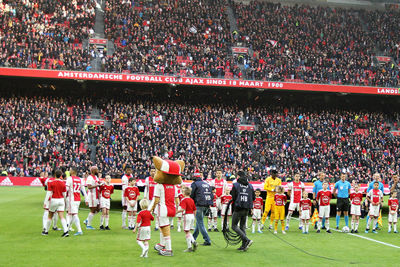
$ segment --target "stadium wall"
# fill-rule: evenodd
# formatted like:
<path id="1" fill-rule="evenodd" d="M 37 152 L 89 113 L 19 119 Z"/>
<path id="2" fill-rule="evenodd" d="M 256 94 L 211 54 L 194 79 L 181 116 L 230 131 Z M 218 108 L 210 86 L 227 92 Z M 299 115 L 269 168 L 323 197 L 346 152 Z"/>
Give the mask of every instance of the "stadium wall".
<path id="1" fill-rule="evenodd" d="M 49 79 L 64 80 L 97 81 L 117 82 L 162 84 L 195 86 L 214 87 L 241 88 L 251 88 L 259 90 L 282 90 L 305 91 L 323 92 L 344 93 L 364 94 L 385 95 L 400 95 L 400 88 L 361 86 L 322 84 L 283 82 L 244 80 L 221 79 L 213 78 L 184 77 L 176 76 L 168 76 L 137 74 L 115 73 L 82 72 L 78 71 L 44 70 L 39 70 L 12 68 L 0 68 L 0 76 L 11 77 L 25 77 Z"/>

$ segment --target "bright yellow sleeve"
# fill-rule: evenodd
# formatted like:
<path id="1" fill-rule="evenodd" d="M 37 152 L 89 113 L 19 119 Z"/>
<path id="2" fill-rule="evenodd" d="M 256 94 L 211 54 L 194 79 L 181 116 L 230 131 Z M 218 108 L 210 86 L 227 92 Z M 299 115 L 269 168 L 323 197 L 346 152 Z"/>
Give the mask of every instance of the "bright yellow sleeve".
<path id="1" fill-rule="evenodd" d="M 272 180 L 269 178 L 267 178 L 264 185 L 264 189 L 267 191 L 271 191 L 275 188 L 274 187 L 270 182 Z"/>
<path id="2" fill-rule="evenodd" d="M 279 185 L 280 187 L 282 184 L 282 180 L 278 178 L 276 179 L 279 179 L 277 186 Z"/>

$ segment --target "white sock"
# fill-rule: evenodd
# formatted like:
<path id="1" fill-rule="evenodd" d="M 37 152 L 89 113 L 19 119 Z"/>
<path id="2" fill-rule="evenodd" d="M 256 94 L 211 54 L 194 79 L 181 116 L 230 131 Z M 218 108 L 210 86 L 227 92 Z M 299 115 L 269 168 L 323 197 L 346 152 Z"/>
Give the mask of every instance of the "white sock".
<path id="1" fill-rule="evenodd" d="M 258 231 L 261 231 L 261 227 L 262 225 L 260 220 L 258 220 Z"/>
<path id="2" fill-rule="evenodd" d="M 178 219 L 177 226 L 179 230 L 181 227 L 181 219 Z"/>
<path id="3" fill-rule="evenodd" d="M 133 217 L 132 219 L 133 216 L 128 215 L 128 227 L 133 227 L 132 225 Z"/>
<path id="4" fill-rule="evenodd" d="M 211 229 L 212 227 L 212 219 L 210 218 L 208 218 L 208 229 Z M 178 224 L 179 226 L 179 221 Z"/>
<path id="5" fill-rule="evenodd" d="M 73 221 L 75 224 L 77 228 L 77 232 L 82 232 L 82 231 L 79 218 L 77 214 L 73 215 Z"/>
<path id="6" fill-rule="evenodd" d="M 69 230 L 71 227 L 71 225 L 72 215 L 68 214 L 66 216 L 66 220 L 68 228 Z"/>
<path id="7" fill-rule="evenodd" d="M 355 224 L 355 223 L 352 219 L 351 224 L 351 230 L 354 230 Z"/>
<path id="8" fill-rule="evenodd" d="M 103 226 L 104 219 L 104 215 L 102 214 L 100 218 L 100 226 Z"/>
<path id="9" fill-rule="evenodd" d="M 132 216 L 132 227 L 135 227 L 136 221 L 136 215 Z"/>
<path id="10" fill-rule="evenodd" d="M 397 223 L 393 223 L 393 230 L 396 231 L 397 231 Z"/>
<path id="11" fill-rule="evenodd" d="M 190 237 L 190 233 L 187 233 L 186 235 L 187 247 L 190 248 L 192 247 L 192 238 Z"/>
<path id="12" fill-rule="evenodd" d="M 388 225 L 388 231 L 390 232 L 392 227 L 391 226 L 390 222 Z"/>
<path id="13" fill-rule="evenodd" d="M 159 222 L 157 218 L 155 221 L 155 226 L 158 230 L 159 226 Z"/>
<path id="14" fill-rule="evenodd" d="M 53 216 L 53 227 L 57 227 L 58 218 L 58 214 L 56 213 L 54 213 Z"/>
<path id="15" fill-rule="evenodd" d="M 370 216 L 367 223 L 367 227 L 365 228 L 369 229 L 370 228 L 370 224 L 372 220 L 372 219 Z"/>
<path id="16" fill-rule="evenodd" d="M 63 229 L 64 233 L 67 232 L 68 232 L 68 228 L 65 218 L 63 218 L 62 220 L 61 218 L 61 222 Z"/>
<path id="17" fill-rule="evenodd" d="M 359 222 L 357 222 L 359 221 L 355 222 L 355 230 L 358 230 Z"/>
<path id="18" fill-rule="evenodd" d="M 88 215 L 87 222 L 87 226 L 91 226 L 92 221 L 94 216 L 94 213 L 90 212 Z"/>
<path id="19" fill-rule="evenodd" d="M 323 221 L 319 221 L 318 224 L 318 230 L 321 230 L 322 222 Z"/>
<path id="20" fill-rule="evenodd" d="M 45 229 L 47 225 L 48 217 L 48 212 L 49 214 L 48 210 L 44 210 L 42 221 L 43 227 L 41 228 Z"/>
<path id="21" fill-rule="evenodd" d="M 126 227 L 127 212 L 128 211 L 124 210 L 122 212 L 122 227 Z"/>
<path id="22" fill-rule="evenodd" d="M 221 221 L 221 229 L 223 229 L 224 220 L 224 216 L 221 216 L 222 220 Z"/>
<path id="23" fill-rule="evenodd" d="M 327 232 L 330 228 L 329 225 L 329 218 L 326 218 L 325 224 Z"/>
<path id="24" fill-rule="evenodd" d="M 172 249 L 171 243 L 171 239 L 170 236 L 166 236 L 168 237 L 164 237 L 165 242 L 165 246 L 166 250 L 171 251 Z"/>
<path id="25" fill-rule="evenodd" d="M 215 218 L 214 221 L 214 228 L 217 229 L 217 218 Z"/>
<path id="26" fill-rule="evenodd" d="M 173 226 L 174 220 L 174 218 L 172 217 L 169 218 L 170 224 L 170 226 Z"/>
<path id="27" fill-rule="evenodd" d="M 46 224 L 45 231 L 45 232 L 49 232 L 48 231 L 51 225 L 52 221 L 52 219 L 48 219 Z"/>
<path id="28" fill-rule="evenodd" d="M 374 222 L 373 227 L 373 229 L 376 229 L 377 221 L 378 223 L 378 218 L 374 218 L 373 224 Z"/>
<path id="29" fill-rule="evenodd" d="M 286 225 L 289 226 L 291 218 L 292 213 L 288 212 L 286 219 Z M 298 223 L 301 223 L 301 219 L 300 222 Z"/>
<path id="30" fill-rule="evenodd" d="M 304 224 L 302 220 L 299 220 L 299 228 L 304 226 Z"/>
<path id="31" fill-rule="evenodd" d="M 165 243 L 165 239 L 161 231 L 160 232 L 160 244 L 165 247 L 166 241 Z"/>
<path id="32" fill-rule="evenodd" d="M 138 245 L 141 247 L 143 252 L 141 253 L 143 253 L 145 249 L 146 249 L 144 244 L 143 241 L 141 241 L 137 240 Z"/>
<path id="33" fill-rule="evenodd" d="M 309 222 L 306 222 L 305 226 L 306 230 L 307 234 L 309 230 Z"/>
<path id="34" fill-rule="evenodd" d="M 146 256 L 147 258 L 149 248 L 149 244 L 148 241 L 145 241 L 144 243 L 146 252 L 144 256 Z"/>
<path id="35" fill-rule="evenodd" d="M 108 227 L 109 223 L 109 215 L 106 215 L 105 218 L 105 226 Z"/>
<path id="36" fill-rule="evenodd" d="M 255 230 L 255 222 L 253 220 L 252 227 L 252 232 L 256 231 Z"/>

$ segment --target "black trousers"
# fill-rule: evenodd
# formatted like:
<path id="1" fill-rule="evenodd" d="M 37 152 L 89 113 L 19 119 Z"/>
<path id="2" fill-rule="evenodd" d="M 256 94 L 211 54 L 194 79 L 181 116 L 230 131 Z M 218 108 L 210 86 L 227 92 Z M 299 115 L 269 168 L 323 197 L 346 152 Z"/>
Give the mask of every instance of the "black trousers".
<path id="1" fill-rule="evenodd" d="M 241 209 L 237 211 L 236 210 L 233 212 L 232 219 L 232 229 L 241 237 L 242 241 L 242 246 L 249 240 L 246 235 L 246 218 L 248 214 L 249 210 L 247 209 Z"/>

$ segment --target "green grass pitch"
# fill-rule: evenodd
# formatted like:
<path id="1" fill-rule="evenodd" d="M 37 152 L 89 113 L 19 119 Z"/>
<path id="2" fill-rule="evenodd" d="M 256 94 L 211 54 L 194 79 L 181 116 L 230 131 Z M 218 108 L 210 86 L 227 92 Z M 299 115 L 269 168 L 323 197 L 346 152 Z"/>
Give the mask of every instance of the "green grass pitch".
<path id="1" fill-rule="evenodd" d="M 318 235 L 310 226 L 310 235 L 303 235 L 297 228 L 298 224 L 297 220 L 292 220 L 290 229 L 286 235 L 278 234 L 279 239 L 267 230 L 262 234 L 252 234 L 248 230 L 248 236 L 255 242 L 248 252 L 238 252 L 235 247 L 225 248 L 226 244 L 221 233 L 209 233 L 214 245 L 207 247 L 201 247 L 194 253 L 182 253 L 186 246 L 185 235 L 172 230 L 172 244 L 174 252 L 174 257 L 161 257 L 152 248 L 159 240 L 159 232 L 152 232 L 152 239 L 150 245 L 149 258 L 144 259 L 139 257 L 141 250 L 136 242 L 136 236 L 130 231 L 121 229 L 121 214 L 118 206 L 121 192 L 117 191 L 113 196 L 113 205 L 110 217 L 110 223 L 111 231 L 87 230 L 83 227 L 84 235 L 61 238 L 62 231 L 50 231 L 48 236 L 41 236 L 42 218 L 43 211 L 42 205 L 45 194 L 42 188 L 22 187 L 0 187 L 0 266 L 135 266 L 285 266 L 308 266 L 312 265 L 327 266 L 398 266 L 398 257 L 400 249 L 360 238 L 347 234 L 335 232 L 330 235 L 324 232 Z M 383 228 L 378 234 L 359 234 L 369 238 L 394 245 L 400 247 L 400 234 L 387 234 L 387 221 L 384 217 Z M 88 211 L 83 205 L 80 215 L 81 223 L 86 218 Z M 329 258 L 327 259 L 309 255 L 293 247 L 294 245 L 308 253 Z M 98 228 L 100 216 L 95 215 L 93 226 Z M 361 220 L 360 230 L 365 230 L 365 220 Z M 330 222 L 331 226 L 335 226 L 334 217 Z M 341 226 L 345 223 L 342 217 Z M 200 235 L 199 244 L 203 241 Z"/>

